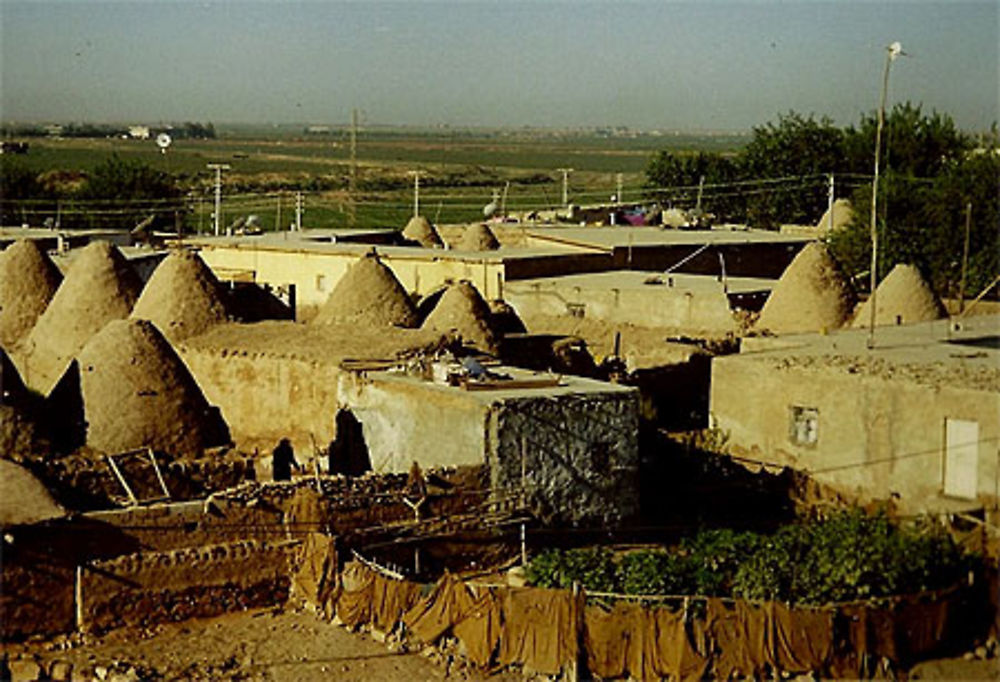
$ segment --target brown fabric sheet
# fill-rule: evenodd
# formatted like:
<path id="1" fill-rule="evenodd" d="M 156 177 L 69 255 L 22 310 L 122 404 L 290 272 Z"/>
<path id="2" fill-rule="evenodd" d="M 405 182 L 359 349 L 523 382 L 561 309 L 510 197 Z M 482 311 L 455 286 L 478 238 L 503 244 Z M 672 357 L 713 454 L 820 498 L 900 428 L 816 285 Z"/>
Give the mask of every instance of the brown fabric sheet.
<path id="1" fill-rule="evenodd" d="M 320 533 L 308 533 L 297 551 L 296 569 L 292 577 L 292 588 L 294 593 L 306 601 L 324 610 L 335 593 L 338 582 L 337 568 L 338 569 L 334 538 Z"/>
<path id="2" fill-rule="evenodd" d="M 651 613 L 650 623 L 653 629 L 652 635 L 647 635 L 646 641 L 655 649 L 655 670 L 661 677 L 669 677 L 673 680 L 700 680 L 705 677 L 710 661 L 709 657 L 710 645 L 704 622 L 698 620 L 687 624 L 683 613 L 670 611 L 666 609 L 657 609 Z"/>
<path id="3" fill-rule="evenodd" d="M 342 574 L 342 588 L 336 604 L 336 613 L 342 622 L 349 627 L 354 628 L 371 621 L 372 613 L 372 604 L 376 573 L 359 562 L 350 562 L 345 568 Z"/>
<path id="4" fill-rule="evenodd" d="M 520 663 L 534 671 L 546 674 L 557 674 L 565 664 L 575 661 L 578 654 L 578 619 L 583 616 L 582 594 L 575 598 L 570 591 L 534 588 L 508 590 L 502 603 L 503 623 L 500 645 L 499 662 L 504 665 Z"/>
<path id="5" fill-rule="evenodd" d="M 773 631 L 774 663 L 780 670 L 797 673 L 823 670 L 833 655 L 833 611 L 825 609 L 816 609 L 792 608 L 780 603 L 772 602 L 766 606 Z"/>
<path id="6" fill-rule="evenodd" d="M 619 608 L 622 604 L 617 604 L 609 611 L 599 606 L 586 606 L 584 616 L 585 631 L 584 636 L 588 669 L 595 675 L 602 678 L 620 678 L 625 676 L 630 640 L 632 636 L 628 613 Z"/>
<path id="7" fill-rule="evenodd" d="M 473 609 L 474 599 L 466 586 L 458 579 L 450 574 L 445 574 L 429 595 L 419 601 L 403 616 L 403 621 L 407 628 L 422 642 L 432 644 Z"/>
<path id="8" fill-rule="evenodd" d="M 372 592 L 372 621 L 375 627 L 384 632 L 391 632 L 404 614 L 416 604 L 419 599 L 421 588 L 419 584 L 403 580 L 396 580 L 375 574 Z"/>
<path id="9" fill-rule="evenodd" d="M 774 664 L 772 653 L 774 649 L 772 644 L 767 611 L 762 607 L 742 602 L 729 606 L 719 599 L 709 598 L 706 607 L 706 621 L 714 646 L 714 677 L 727 678 L 734 675 L 749 677 L 763 672 L 766 666 Z"/>
<path id="10" fill-rule="evenodd" d="M 482 667 L 488 666 L 499 643 L 501 630 L 501 601 L 492 591 L 487 589 L 480 595 L 464 618 L 455 624 L 453 628 L 454 633 L 463 644 L 468 658 L 476 665 Z"/>

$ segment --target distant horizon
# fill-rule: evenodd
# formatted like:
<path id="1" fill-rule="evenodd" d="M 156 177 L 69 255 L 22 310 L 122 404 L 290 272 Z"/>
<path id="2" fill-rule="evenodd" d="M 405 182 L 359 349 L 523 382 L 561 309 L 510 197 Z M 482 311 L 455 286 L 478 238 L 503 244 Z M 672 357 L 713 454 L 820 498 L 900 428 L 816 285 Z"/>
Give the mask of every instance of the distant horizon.
<path id="1" fill-rule="evenodd" d="M 225 125 L 347 125 L 352 108 L 363 110 L 368 127 L 573 130 L 623 126 L 644 131 L 747 133 L 789 111 L 829 118 L 839 126 L 853 125 L 877 108 L 886 44 L 899 39 L 908 55 L 892 65 L 887 106 L 907 100 L 950 116 L 962 130 L 983 132 L 1000 118 L 1000 2 L 973 0 L 820 2 L 816 1 L 508 2 L 440 2 L 417 0 L 389 2 L 139 2 L 4 0 L 0 3 L 0 118 L 14 122 L 138 124 L 195 120 Z"/>

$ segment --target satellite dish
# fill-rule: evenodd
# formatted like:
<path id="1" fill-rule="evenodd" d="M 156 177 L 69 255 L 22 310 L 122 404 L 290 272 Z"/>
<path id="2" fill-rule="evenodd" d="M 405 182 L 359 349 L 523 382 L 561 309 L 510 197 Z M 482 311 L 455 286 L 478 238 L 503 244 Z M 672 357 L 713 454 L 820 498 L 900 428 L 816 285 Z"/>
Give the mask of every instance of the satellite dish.
<path id="1" fill-rule="evenodd" d="M 156 138 L 156 145 L 160 148 L 161 152 L 165 154 L 172 141 L 171 137 L 166 133 L 160 133 Z"/>

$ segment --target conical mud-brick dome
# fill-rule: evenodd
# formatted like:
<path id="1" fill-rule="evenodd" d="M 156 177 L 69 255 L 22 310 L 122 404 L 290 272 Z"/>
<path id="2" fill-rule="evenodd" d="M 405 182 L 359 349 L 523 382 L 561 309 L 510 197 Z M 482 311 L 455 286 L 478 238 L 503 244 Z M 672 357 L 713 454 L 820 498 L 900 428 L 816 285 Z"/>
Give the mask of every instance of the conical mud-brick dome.
<path id="1" fill-rule="evenodd" d="M 402 233 L 403 237 L 408 241 L 415 242 L 426 248 L 438 248 L 443 247 L 443 243 L 439 235 L 433 225 L 424 216 L 414 216 L 409 220 Z"/>
<path id="2" fill-rule="evenodd" d="M 851 202 L 847 199 L 838 199 L 834 201 L 832 208 L 832 228 L 831 225 L 831 209 L 828 208 L 820 220 L 816 225 L 817 230 L 825 233 L 838 231 L 847 225 L 852 219 L 854 215 L 854 211 Z"/>
<path id="3" fill-rule="evenodd" d="M 945 315 L 945 311 L 941 303 L 915 266 L 907 264 L 897 264 L 878 286 L 876 292 L 876 325 L 884 325 L 907 324 L 938 319 Z M 870 324 L 871 307 L 870 298 L 860 306 L 853 322 L 854 328 L 862 328 Z"/>
<path id="4" fill-rule="evenodd" d="M 465 343 L 487 352 L 495 352 L 497 348 L 497 339 L 491 325 L 491 312 L 489 307 L 472 284 L 466 281 L 461 281 L 449 286 L 424 322 L 422 328 L 445 332 L 456 331 Z"/>
<path id="5" fill-rule="evenodd" d="M 86 442 L 92 448 L 106 452 L 115 452 L 144 447 L 179 455 L 196 454 L 206 447 L 221 444 L 226 429 L 217 412 L 211 408 L 184 364 L 164 337 L 152 323 L 144 320 L 114 320 L 88 342 L 77 358 L 87 431 Z"/>
<path id="6" fill-rule="evenodd" d="M 24 379 L 28 386 L 44 394 L 48 393 L 62 375 L 72 359 L 88 340 L 110 321 L 128 317 L 141 289 L 141 282 L 116 247 L 107 242 L 97 241 L 82 248 L 70 265 L 67 275 L 25 342 L 23 350 L 28 355 L 26 367 L 22 366 Z"/>
<path id="7" fill-rule="evenodd" d="M 351 266 L 338 283 L 314 320 L 315 323 L 349 323 L 375 327 L 384 326 L 416 327 L 419 321 L 414 304 L 394 274 L 373 252 L 365 255 Z"/>
<path id="8" fill-rule="evenodd" d="M 211 326 L 226 321 L 227 317 L 224 294 L 216 277 L 195 252 L 183 250 L 171 253 L 156 269 L 143 290 L 131 314 L 131 318 L 148 320 L 154 323 L 172 343 L 203 332 Z"/>
<path id="9" fill-rule="evenodd" d="M 19 240 L 0 253 L 0 345 L 10 350 L 26 338 L 53 297 L 62 279 L 61 274 L 48 256 L 34 240 Z"/>
<path id="10" fill-rule="evenodd" d="M 44 484 L 27 469 L 13 462 L 0 459 L 0 526 L 10 526 L 34 523 L 64 516 L 65 512 L 55 501 Z"/>
<path id="11" fill-rule="evenodd" d="M 817 332 L 839 328 L 847 321 L 855 303 L 855 296 L 847 280 L 823 244 L 813 241 L 799 253 L 786 269 L 766 301 L 756 326 L 757 330 L 768 330 L 777 334 L 786 333 Z"/>
<path id="12" fill-rule="evenodd" d="M 468 226 L 463 234 L 459 248 L 463 250 L 476 251 L 480 251 L 495 250 L 499 248 L 500 244 L 492 230 L 486 225 L 478 223 Z"/>

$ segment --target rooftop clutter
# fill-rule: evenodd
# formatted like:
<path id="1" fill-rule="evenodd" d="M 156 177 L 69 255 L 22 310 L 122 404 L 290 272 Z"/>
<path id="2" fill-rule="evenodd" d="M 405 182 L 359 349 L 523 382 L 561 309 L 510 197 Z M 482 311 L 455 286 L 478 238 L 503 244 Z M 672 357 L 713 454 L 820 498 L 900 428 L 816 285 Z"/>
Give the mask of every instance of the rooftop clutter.
<path id="1" fill-rule="evenodd" d="M 889 274 L 878 285 L 876 291 L 876 311 L 875 324 L 880 326 L 884 325 L 907 324 L 938 319 L 946 315 L 943 306 L 915 266 L 907 264 L 897 264 Z M 853 322 L 854 327 L 864 327 L 870 323 L 871 309 L 871 299 L 867 299 L 859 308 Z"/>
<path id="2" fill-rule="evenodd" d="M 407 293 L 393 273 L 372 251 L 364 256 L 352 265 L 338 283 L 316 316 L 314 323 L 326 324 L 333 323 L 348 323 L 374 327 L 386 326 L 415 327 L 419 324 L 415 306 Z"/>
<path id="3" fill-rule="evenodd" d="M 20 343 L 30 332 L 58 289 L 62 276 L 51 260 L 35 240 L 19 239 L 0 254 L 0 346 L 11 349 Z"/>
<path id="4" fill-rule="evenodd" d="M 140 281 L 118 249 L 108 242 L 95 241 L 83 248 L 70 265 L 68 273 L 25 342 L 27 372 L 23 371 L 25 381 L 31 388 L 47 394 L 63 374 L 72 359 L 88 340 L 110 321 L 124 318 L 129 315 L 141 289 Z"/>
<path id="5" fill-rule="evenodd" d="M 92 448 L 106 452 L 116 452 L 145 447 L 180 455 L 195 454 L 208 447 L 225 443 L 228 439 L 226 428 L 217 411 L 211 408 L 186 367 L 162 334 L 151 322 L 143 320 L 114 320 L 90 340 L 79 354 L 77 361 L 80 377 L 80 387 L 87 426 L 86 442 Z"/>
<path id="6" fill-rule="evenodd" d="M 224 293 L 217 279 L 198 254 L 191 251 L 176 250 L 160 263 L 144 288 L 132 312 L 131 318 L 150 320 L 169 339 L 175 342 L 206 331 L 212 325 L 226 321 L 227 315 Z"/>
<path id="7" fill-rule="evenodd" d="M 766 330 L 776 333 L 802 333 L 836 329 L 842 326 L 850 316 L 856 299 L 847 279 L 822 243 L 813 241 L 805 247 L 788 266 L 767 299 L 756 326 L 757 330 Z"/>

